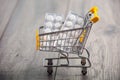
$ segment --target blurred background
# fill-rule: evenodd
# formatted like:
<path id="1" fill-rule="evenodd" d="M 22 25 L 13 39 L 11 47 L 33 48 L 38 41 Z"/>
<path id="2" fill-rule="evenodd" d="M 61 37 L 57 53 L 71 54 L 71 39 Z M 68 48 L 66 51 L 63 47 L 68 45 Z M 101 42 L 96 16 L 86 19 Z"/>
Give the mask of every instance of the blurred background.
<path id="1" fill-rule="evenodd" d="M 87 42 L 86 47 L 90 52 L 91 54 L 90 59 L 92 63 L 92 68 L 88 69 L 88 73 L 86 76 L 82 76 L 81 71 L 81 69 L 71 68 L 59 68 L 57 74 L 56 79 L 59 80 L 120 80 L 120 49 L 119 51 L 120 46 L 119 41 L 120 43 L 120 20 L 119 22 L 120 16 L 120 0 L 0 0 L 0 80 L 53 80 L 53 79 L 52 75 L 51 77 L 47 75 L 46 68 L 43 67 L 43 59 L 47 57 L 54 57 L 58 54 L 36 51 L 35 44 L 35 30 L 39 28 L 38 27 L 43 25 L 44 21 L 44 17 L 46 12 L 62 14 L 66 16 L 67 12 L 71 10 L 78 14 L 82 15 L 83 17 L 92 6 L 98 6 L 99 10 L 98 13 L 100 17 L 100 21 L 94 24 Z"/>

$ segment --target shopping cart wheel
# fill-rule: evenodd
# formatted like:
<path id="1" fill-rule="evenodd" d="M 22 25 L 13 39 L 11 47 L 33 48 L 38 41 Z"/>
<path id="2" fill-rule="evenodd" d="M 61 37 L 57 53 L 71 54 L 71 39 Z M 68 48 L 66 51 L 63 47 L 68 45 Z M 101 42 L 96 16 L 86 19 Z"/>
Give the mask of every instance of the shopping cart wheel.
<path id="1" fill-rule="evenodd" d="M 85 65 L 86 63 L 86 59 L 82 59 L 81 62 L 82 65 Z"/>
<path id="2" fill-rule="evenodd" d="M 49 75 L 52 75 L 53 71 L 53 67 L 49 66 L 52 65 L 53 65 L 52 59 L 50 59 L 49 58 L 48 63 L 47 71 Z"/>
<path id="3" fill-rule="evenodd" d="M 82 69 L 81 73 L 84 75 L 88 74 L 87 73 L 87 68 L 82 68 Z"/>

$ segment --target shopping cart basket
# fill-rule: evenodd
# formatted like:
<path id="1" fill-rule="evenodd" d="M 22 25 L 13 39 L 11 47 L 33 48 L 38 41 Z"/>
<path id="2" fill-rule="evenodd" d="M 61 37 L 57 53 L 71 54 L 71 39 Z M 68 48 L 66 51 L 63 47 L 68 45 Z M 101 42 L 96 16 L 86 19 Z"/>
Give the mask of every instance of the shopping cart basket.
<path id="1" fill-rule="evenodd" d="M 87 71 L 87 68 L 91 67 L 91 63 L 89 59 L 90 54 L 89 53 L 89 52 L 85 47 L 86 42 L 88 38 L 92 25 L 98 21 L 99 20 L 99 16 L 97 14 L 98 8 L 96 7 L 92 7 L 94 8 L 91 8 L 89 12 L 88 12 L 84 18 L 84 23 L 82 28 L 77 28 L 66 30 L 62 30 L 53 32 L 45 33 L 41 33 L 43 28 L 45 27 L 43 26 L 41 26 L 36 32 L 36 49 L 42 51 L 54 52 L 58 52 L 58 57 L 56 58 L 46 58 L 45 60 L 49 61 L 48 62 L 46 66 L 45 64 L 44 67 L 47 67 L 47 71 L 49 74 L 50 76 L 53 72 L 53 67 L 56 67 L 55 75 L 56 77 L 57 67 L 71 67 L 82 68 L 82 71 L 81 71 L 83 75 L 86 75 Z M 80 59 L 81 61 L 81 65 L 72 65 L 68 62 L 72 59 Z M 59 64 L 59 61 L 64 59 L 64 60 L 68 61 L 67 62 L 66 64 Z M 85 50 L 88 56 L 86 57 L 82 56 L 82 54 L 84 50 Z M 79 57 L 69 57 L 70 52 L 71 54 L 75 54 Z M 53 65 L 53 60 L 57 60 L 57 64 L 55 65 Z M 65 35 L 69 35 L 71 36 L 62 37 Z M 87 65 L 85 64 L 88 63 Z"/>

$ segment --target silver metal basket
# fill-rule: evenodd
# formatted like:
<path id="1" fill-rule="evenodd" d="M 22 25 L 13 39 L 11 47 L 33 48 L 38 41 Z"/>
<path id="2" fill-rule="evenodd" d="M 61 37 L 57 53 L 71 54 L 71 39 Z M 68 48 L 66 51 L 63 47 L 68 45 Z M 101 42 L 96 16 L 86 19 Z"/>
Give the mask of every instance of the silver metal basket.
<path id="1" fill-rule="evenodd" d="M 86 42 L 88 38 L 90 31 L 92 27 L 93 23 L 97 22 L 99 19 L 99 17 L 97 15 L 97 8 L 95 7 L 93 7 L 85 16 L 83 19 L 83 23 L 82 28 L 77 28 L 73 27 L 72 29 L 63 30 L 63 26 L 62 24 L 61 29 L 62 30 L 56 31 L 45 33 L 43 31 L 44 26 L 41 26 L 36 32 L 36 49 L 41 51 L 54 52 L 58 52 L 58 58 L 46 58 L 45 60 L 49 61 L 48 62 L 44 67 L 47 67 L 47 73 L 48 71 L 49 75 L 51 75 L 53 71 L 53 67 L 56 67 L 55 75 L 56 77 L 57 67 L 77 67 L 77 68 L 81 67 L 82 69 L 82 73 L 84 76 L 87 72 L 87 68 L 91 67 L 91 63 L 89 59 L 90 55 L 88 50 L 85 47 Z M 81 61 L 81 65 L 71 65 L 69 61 L 71 60 L 69 59 L 80 59 Z M 60 59 L 61 60 L 63 59 L 67 60 L 67 64 L 59 64 Z M 86 57 L 82 56 L 84 50 L 85 50 L 88 56 Z M 69 54 L 75 54 L 79 57 L 69 57 Z M 55 65 L 53 64 L 53 60 L 57 60 L 57 64 Z M 87 65 L 85 64 L 88 63 Z M 55 80 L 55 76 L 54 79 Z M 64 21 L 63 23 L 64 24 Z"/>

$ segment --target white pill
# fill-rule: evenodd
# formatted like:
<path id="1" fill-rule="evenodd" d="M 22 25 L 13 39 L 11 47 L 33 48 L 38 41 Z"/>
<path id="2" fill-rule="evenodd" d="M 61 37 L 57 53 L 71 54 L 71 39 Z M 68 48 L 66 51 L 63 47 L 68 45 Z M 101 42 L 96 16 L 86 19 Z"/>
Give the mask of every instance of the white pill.
<path id="1" fill-rule="evenodd" d="M 56 16 L 55 20 L 59 22 L 59 21 L 62 22 L 62 17 L 60 16 Z"/>
<path id="2" fill-rule="evenodd" d="M 77 20 L 77 24 L 80 25 L 82 25 L 83 21 L 83 19 L 82 18 L 78 18 Z"/>
<path id="3" fill-rule="evenodd" d="M 55 23 L 55 28 L 60 28 L 61 24 L 59 23 Z"/>
<path id="4" fill-rule="evenodd" d="M 45 26 L 49 28 L 52 28 L 53 26 L 52 22 L 46 22 Z"/>
<path id="5" fill-rule="evenodd" d="M 71 13 L 68 17 L 69 20 L 74 21 L 76 20 L 76 16 L 72 14 Z"/>
<path id="6" fill-rule="evenodd" d="M 66 24 L 67 27 L 73 27 L 73 23 L 71 21 L 67 21 Z"/>
<path id="7" fill-rule="evenodd" d="M 54 16 L 50 15 L 47 15 L 46 18 L 46 20 L 50 21 L 54 21 Z"/>

